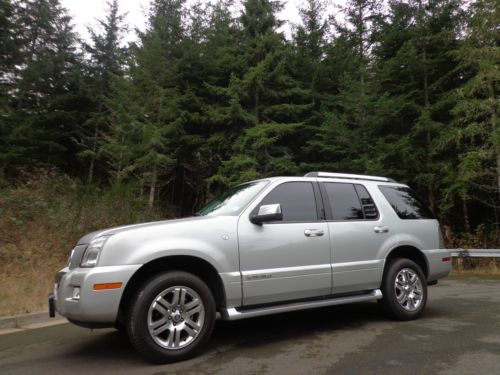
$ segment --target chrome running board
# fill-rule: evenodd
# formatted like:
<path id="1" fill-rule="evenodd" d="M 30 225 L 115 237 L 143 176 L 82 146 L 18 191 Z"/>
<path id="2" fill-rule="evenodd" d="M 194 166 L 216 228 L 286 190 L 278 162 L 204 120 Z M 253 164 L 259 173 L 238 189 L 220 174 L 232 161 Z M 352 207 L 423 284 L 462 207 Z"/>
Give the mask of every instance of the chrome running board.
<path id="1" fill-rule="evenodd" d="M 380 289 L 376 289 L 366 294 L 361 294 L 350 296 L 337 297 L 326 299 L 304 302 L 298 302 L 280 305 L 270 306 L 252 309 L 238 309 L 233 307 L 229 308 L 225 308 L 221 310 L 221 315 L 223 320 L 236 320 L 274 314 L 307 309 L 338 305 L 359 302 L 364 302 L 374 300 L 378 300 L 382 298 L 382 293 Z"/>

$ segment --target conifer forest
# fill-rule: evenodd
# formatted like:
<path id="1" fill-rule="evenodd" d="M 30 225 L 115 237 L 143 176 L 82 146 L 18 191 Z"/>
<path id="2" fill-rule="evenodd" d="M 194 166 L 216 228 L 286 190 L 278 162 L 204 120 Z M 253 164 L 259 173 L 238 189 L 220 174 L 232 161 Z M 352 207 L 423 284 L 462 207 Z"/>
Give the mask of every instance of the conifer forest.
<path id="1" fill-rule="evenodd" d="M 267 176 L 302 175 L 310 171 L 329 171 L 387 176 L 410 185 L 441 221 L 452 246 L 498 247 L 500 240 L 500 99 L 500 3 L 496 0 L 349 0 L 338 3 L 326 0 L 304 0 L 300 8 L 300 23 L 279 18 L 283 3 L 271 0 L 220 0 L 196 3 L 183 0 L 151 0 L 145 29 L 131 31 L 117 0 L 108 1 L 106 10 L 86 39 L 75 31 L 73 20 L 58 0 L 0 0 L 0 217 L 0 245 L 12 243 L 12 232 L 33 222 L 36 215 L 45 215 L 44 226 L 53 220 L 59 229 L 69 222 L 76 237 L 94 226 L 192 215 L 211 198 L 234 184 Z M 77 214 L 85 211 L 87 202 L 95 202 L 84 225 Z M 130 32 L 136 36 L 131 43 L 124 39 Z M 128 213 L 114 222 L 113 215 Z M 102 210 L 103 198 L 111 208 Z M 8 245 L 0 259 L 8 257 Z"/>

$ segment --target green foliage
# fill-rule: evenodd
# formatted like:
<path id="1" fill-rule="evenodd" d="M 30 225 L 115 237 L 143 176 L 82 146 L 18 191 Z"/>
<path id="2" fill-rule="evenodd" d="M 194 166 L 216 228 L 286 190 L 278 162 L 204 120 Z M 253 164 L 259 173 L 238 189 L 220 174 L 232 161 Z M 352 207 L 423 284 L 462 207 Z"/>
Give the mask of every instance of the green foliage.
<path id="1" fill-rule="evenodd" d="M 62 252 L 54 255 L 58 257 L 67 255 L 67 247 L 69 243 L 75 243 L 82 234 L 104 228 L 157 219 L 161 217 L 161 212 L 146 210 L 144 206 L 145 199 L 137 194 L 137 187 L 132 184 L 113 185 L 108 189 L 103 190 L 93 186 L 83 185 L 80 181 L 50 170 L 38 170 L 20 178 L 22 180 L 14 186 L 1 187 L 0 192 L 0 237 L 3 243 L 10 246 L 0 246 L 0 263 L 9 263 L 21 261 L 30 257 L 33 249 L 29 246 L 24 246 L 23 241 L 28 242 L 41 231 L 45 231 L 45 237 L 43 241 Z M 44 247 L 46 243 L 39 243 L 39 247 Z M 29 252 L 24 255 L 23 251 Z"/>
<path id="2" fill-rule="evenodd" d="M 107 14 L 99 20 L 88 42 L 80 43 L 70 25 L 70 18 L 57 0 L 0 0 L 0 177 L 6 186 L 34 167 L 56 167 L 74 182 L 77 177 L 100 194 L 124 186 L 133 188 L 135 207 L 166 208 L 183 215 L 192 213 L 217 192 L 231 184 L 272 175 L 297 175 L 314 169 L 388 175 L 415 188 L 442 220 L 458 232 L 473 232 L 477 227 L 498 241 L 500 178 L 500 132 L 498 128 L 499 45 L 497 0 L 475 0 L 467 8 L 458 0 L 393 0 L 383 3 L 372 0 L 349 0 L 334 16 L 327 0 L 305 0 L 298 10 L 302 21 L 293 27 L 278 19 L 282 2 L 269 0 L 226 0 L 195 4 L 181 0 L 151 0 L 145 31 L 138 32 L 138 40 L 126 46 L 122 39 L 126 30 L 117 0 L 109 1 Z M 50 204 L 31 202 L 33 209 L 50 210 Z M 12 216 L 24 223 L 26 216 Z"/>

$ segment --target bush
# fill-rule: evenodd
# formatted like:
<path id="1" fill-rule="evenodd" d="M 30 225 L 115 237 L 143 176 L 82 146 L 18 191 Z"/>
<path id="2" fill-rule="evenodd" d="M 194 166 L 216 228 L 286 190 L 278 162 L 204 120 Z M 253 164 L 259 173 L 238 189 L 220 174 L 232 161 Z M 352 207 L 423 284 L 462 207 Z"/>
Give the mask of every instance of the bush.
<path id="1" fill-rule="evenodd" d="M 102 189 L 96 186 L 84 186 L 79 181 L 52 171 L 43 170 L 23 178 L 23 182 L 13 186 L 0 183 L 0 301 L 0 315 L 28 312 L 45 308 L 47 294 L 51 289 L 55 272 L 64 266 L 70 251 L 80 237 L 86 233 L 103 228 L 154 220 L 165 217 L 159 210 L 149 210 L 138 191 L 137 187 L 133 185 L 114 186 L 108 189 Z"/>

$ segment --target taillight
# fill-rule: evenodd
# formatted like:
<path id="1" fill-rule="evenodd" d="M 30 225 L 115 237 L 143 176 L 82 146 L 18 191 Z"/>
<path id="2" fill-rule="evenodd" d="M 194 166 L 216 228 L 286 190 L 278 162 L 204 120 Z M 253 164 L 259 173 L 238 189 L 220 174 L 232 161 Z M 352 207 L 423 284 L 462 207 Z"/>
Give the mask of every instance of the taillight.
<path id="1" fill-rule="evenodd" d="M 451 257 L 444 257 L 443 259 L 442 257 L 442 262 L 450 262 L 451 261 Z"/>

